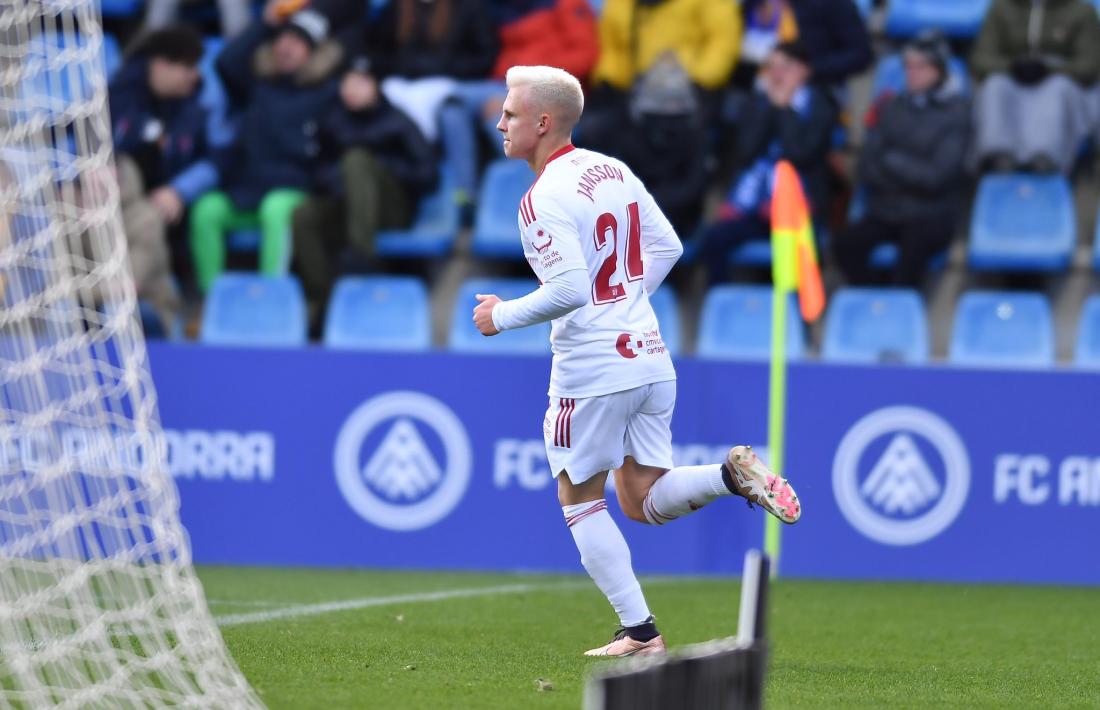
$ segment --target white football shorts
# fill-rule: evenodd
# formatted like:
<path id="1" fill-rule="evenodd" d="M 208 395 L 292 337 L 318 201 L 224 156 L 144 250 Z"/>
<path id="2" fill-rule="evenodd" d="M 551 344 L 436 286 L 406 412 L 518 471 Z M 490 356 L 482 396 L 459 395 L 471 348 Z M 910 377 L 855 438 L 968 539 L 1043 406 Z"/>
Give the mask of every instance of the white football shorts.
<path id="1" fill-rule="evenodd" d="M 612 394 L 577 399 L 552 398 L 544 419 L 544 441 L 551 472 L 555 477 L 565 470 L 573 484 L 582 483 L 598 473 L 619 468 L 628 454 L 640 464 L 672 469 L 671 422 L 676 396 L 676 380 L 649 384 Z"/>

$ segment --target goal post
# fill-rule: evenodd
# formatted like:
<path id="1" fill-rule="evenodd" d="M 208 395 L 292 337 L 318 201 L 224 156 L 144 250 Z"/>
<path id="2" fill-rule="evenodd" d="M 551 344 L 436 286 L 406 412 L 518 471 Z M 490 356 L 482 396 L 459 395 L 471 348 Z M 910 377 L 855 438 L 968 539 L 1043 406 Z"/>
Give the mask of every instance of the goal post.
<path id="1" fill-rule="evenodd" d="M 179 520 L 176 488 L 170 477 L 128 262 L 113 161 L 99 11 L 96 0 L 0 0 L 0 707 L 256 707 L 262 705 L 231 659 L 209 612 L 192 567 L 188 540 Z"/>

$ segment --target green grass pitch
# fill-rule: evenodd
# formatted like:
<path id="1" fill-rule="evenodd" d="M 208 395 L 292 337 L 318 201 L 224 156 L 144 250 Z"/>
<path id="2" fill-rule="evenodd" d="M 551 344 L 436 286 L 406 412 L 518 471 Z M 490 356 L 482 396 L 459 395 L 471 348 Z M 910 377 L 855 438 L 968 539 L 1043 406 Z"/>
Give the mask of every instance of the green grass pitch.
<path id="1" fill-rule="evenodd" d="M 609 606 L 585 576 L 307 570 L 201 567 L 199 571 L 212 612 L 238 665 L 271 709 L 283 708 L 579 708 L 586 672 L 599 661 L 582 658 L 581 651 L 607 641 L 617 624 Z M 827 582 L 779 579 L 773 586 L 769 624 L 772 651 L 766 690 L 768 708 L 936 707 L 1001 708 L 1100 707 L 1100 591 L 1084 588 Z M 736 580 L 703 578 L 649 578 L 642 581 L 661 629 L 672 647 L 735 633 L 739 585 Z M 552 682 L 552 691 L 536 690 L 538 678 Z"/>

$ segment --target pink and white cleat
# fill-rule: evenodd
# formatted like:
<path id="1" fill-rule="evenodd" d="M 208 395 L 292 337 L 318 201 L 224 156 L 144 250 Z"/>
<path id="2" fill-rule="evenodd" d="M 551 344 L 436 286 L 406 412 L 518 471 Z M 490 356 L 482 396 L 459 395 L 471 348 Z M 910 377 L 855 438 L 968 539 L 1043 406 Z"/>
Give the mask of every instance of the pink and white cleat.
<path id="1" fill-rule="evenodd" d="M 658 635 L 647 641 L 638 641 L 627 635 L 626 629 L 620 628 L 611 642 L 601 647 L 589 650 L 584 653 L 585 656 L 624 657 L 662 654 L 667 651 L 662 636 Z"/>
<path id="2" fill-rule="evenodd" d="M 736 493 L 747 499 L 750 503 L 759 505 L 784 523 L 792 524 L 798 521 L 801 515 L 801 505 L 794 490 L 787 480 L 772 473 L 749 446 L 734 446 L 729 452 L 726 463 L 737 489 Z"/>

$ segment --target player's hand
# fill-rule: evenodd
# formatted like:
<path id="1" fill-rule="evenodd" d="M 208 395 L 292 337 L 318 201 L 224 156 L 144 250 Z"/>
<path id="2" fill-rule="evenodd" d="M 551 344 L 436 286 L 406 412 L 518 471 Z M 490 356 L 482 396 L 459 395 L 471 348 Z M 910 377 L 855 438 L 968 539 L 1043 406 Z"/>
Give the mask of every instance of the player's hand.
<path id="1" fill-rule="evenodd" d="M 495 295 L 476 294 L 475 296 L 479 303 L 474 309 L 473 314 L 473 320 L 480 333 L 486 336 L 493 336 L 500 332 L 494 325 L 492 317 L 492 311 L 496 304 L 501 302 L 501 299 Z"/>

